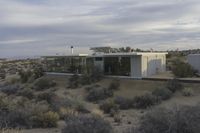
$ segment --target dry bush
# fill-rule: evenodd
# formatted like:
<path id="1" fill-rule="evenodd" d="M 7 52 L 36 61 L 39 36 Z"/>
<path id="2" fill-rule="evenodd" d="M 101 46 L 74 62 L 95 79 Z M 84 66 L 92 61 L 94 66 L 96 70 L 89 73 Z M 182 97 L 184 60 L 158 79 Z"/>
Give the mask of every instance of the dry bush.
<path id="1" fill-rule="evenodd" d="M 54 111 L 59 112 L 61 108 L 70 108 L 77 111 L 81 113 L 89 113 L 89 112 L 86 108 L 85 103 L 79 100 L 80 99 L 75 99 L 70 97 L 62 98 L 57 96 L 53 98 L 51 102 L 51 107 Z"/>
<path id="2" fill-rule="evenodd" d="M 33 99 L 34 97 L 34 91 L 32 89 L 28 88 L 25 88 L 17 92 L 18 97 L 19 96 L 22 96 L 28 98 L 29 99 Z"/>
<path id="3" fill-rule="evenodd" d="M 83 85 L 90 85 L 92 82 L 91 76 L 88 74 L 83 74 L 80 79 L 80 83 Z"/>
<path id="4" fill-rule="evenodd" d="M 123 122 L 122 121 L 122 117 L 118 114 L 115 114 L 114 117 L 114 122 L 119 123 Z"/>
<path id="5" fill-rule="evenodd" d="M 29 69 L 28 71 L 20 70 L 19 73 L 21 80 L 22 83 L 25 83 L 29 80 L 30 76 L 31 78 L 33 74 Z"/>
<path id="6" fill-rule="evenodd" d="M 107 88 L 97 87 L 99 88 L 94 88 L 89 91 L 87 96 L 87 100 L 93 102 L 98 102 L 99 100 L 103 100 L 113 96 L 113 90 L 111 90 Z"/>
<path id="7" fill-rule="evenodd" d="M 43 113 L 36 116 L 32 116 L 31 119 L 31 120 L 34 124 L 32 125 L 35 127 L 39 127 L 46 128 L 57 127 L 57 123 L 59 119 L 59 115 L 55 112 L 50 111 Z"/>
<path id="8" fill-rule="evenodd" d="M 178 79 L 171 79 L 173 80 L 169 80 L 167 83 L 167 89 L 168 89 L 172 92 L 174 93 L 179 90 L 183 89 L 183 85 L 180 83 Z"/>
<path id="9" fill-rule="evenodd" d="M 133 99 L 131 99 L 123 97 L 118 96 L 117 98 L 116 96 L 114 100 L 117 105 L 119 105 L 119 108 L 122 109 L 128 109 L 133 108 L 134 103 Z"/>
<path id="10" fill-rule="evenodd" d="M 142 95 L 140 96 L 136 96 L 133 100 L 133 107 L 139 109 L 145 109 L 157 104 L 160 103 L 160 99 L 155 96 L 152 95 L 147 93 L 147 94 Z"/>
<path id="11" fill-rule="evenodd" d="M 5 80 L 7 84 L 14 84 L 19 83 L 21 79 L 19 75 L 15 74 L 16 75 L 12 75 L 6 76 Z"/>
<path id="12" fill-rule="evenodd" d="M 183 62 L 179 60 L 175 60 L 173 63 L 172 71 L 176 77 L 182 78 L 187 77 L 193 77 L 199 72 L 195 70 L 190 64 Z"/>
<path id="13" fill-rule="evenodd" d="M 14 84 L 16 85 L 8 85 L 0 87 L 0 91 L 8 95 L 12 95 L 17 94 L 17 92 L 23 89 L 20 85 Z"/>
<path id="14" fill-rule="evenodd" d="M 177 108 L 178 107 L 171 108 L 173 109 L 168 109 L 160 108 L 153 110 L 145 115 L 141 121 L 138 128 L 136 128 L 131 132 L 129 133 L 199 133 L 200 129 L 200 106 L 188 107 L 190 106 L 184 106 Z"/>
<path id="15" fill-rule="evenodd" d="M 98 116 L 88 115 L 81 115 L 77 116 L 74 116 L 67 120 L 66 121 L 66 125 L 64 129 L 63 128 L 62 133 L 112 133 L 112 129 L 111 125 L 102 118 Z"/>
<path id="16" fill-rule="evenodd" d="M 43 100 L 48 102 L 50 105 L 53 99 L 56 95 L 52 92 L 47 92 L 49 91 L 46 92 L 42 92 L 37 94 L 36 99 L 39 101 L 43 101 Z"/>
<path id="17" fill-rule="evenodd" d="M 69 88 L 74 89 L 79 87 L 80 83 L 80 76 L 76 74 L 72 75 L 69 79 Z"/>
<path id="18" fill-rule="evenodd" d="M 71 118 L 72 117 L 80 115 L 79 114 L 79 112 L 72 108 L 67 108 L 61 107 L 59 111 L 59 115 L 61 119 L 65 119 L 66 120 Z"/>
<path id="19" fill-rule="evenodd" d="M 103 115 L 103 112 L 99 109 L 94 108 L 91 112 L 92 115 L 97 115 L 103 117 L 104 113 Z"/>
<path id="20" fill-rule="evenodd" d="M 22 98 L 13 99 L 12 97 L 2 96 L 0 98 L 0 127 L 3 128 L 38 128 L 55 127 L 58 120 L 55 113 L 49 113 L 50 109 L 47 102 L 37 102 L 31 101 L 25 98 L 21 97 Z"/>
<path id="21" fill-rule="evenodd" d="M 33 85 L 33 89 L 39 91 L 43 90 L 48 89 L 51 87 L 54 87 L 56 84 L 56 82 L 52 80 L 45 78 L 40 78 L 36 80 Z"/>
<path id="22" fill-rule="evenodd" d="M 185 96 L 189 96 L 187 97 L 192 96 L 194 95 L 194 93 L 193 89 L 189 88 L 184 88 L 182 91 L 182 95 Z"/>
<path id="23" fill-rule="evenodd" d="M 100 106 L 100 109 L 104 111 L 104 113 L 117 113 L 119 109 L 119 106 L 116 104 L 115 103 L 112 99 L 108 99 L 108 100 L 102 102 Z"/>
<path id="24" fill-rule="evenodd" d="M 112 81 L 109 86 L 108 88 L 112 90 L 119 90 L 120 84 L 120 83 L 119 79 L 116 79 L 112 80 Z"/>
<path id="25" fill-rule="evenodd" d="M 167 100 L 171 98 L 173 93 L 168 89 L 164 88 L 159 88 L 155 89 L 152 93 L 153 95 L 158 97 L 159 98 L 163 100 Z"/>

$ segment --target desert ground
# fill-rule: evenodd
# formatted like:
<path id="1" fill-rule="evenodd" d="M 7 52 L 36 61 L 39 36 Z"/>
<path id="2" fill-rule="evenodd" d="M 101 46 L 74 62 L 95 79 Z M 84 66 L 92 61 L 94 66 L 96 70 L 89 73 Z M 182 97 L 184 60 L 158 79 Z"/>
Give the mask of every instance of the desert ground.
<path id="1" fill-rule="evenodd" d="M 89 85 L 78 87 L 80 88 L 74 89 L 69 89 L 67 88 L 68 84 L 68 76 L 52 76 L 48 75 L 50 76 L 44 76 L 47 78 L 55 81 L 57 84 L 55 87 L 56 90 L 55 93 L 60 96 L 64 98 L 70 95 L 70 96 L 83 102 L 87 109 L 93 113 L 97 113 L 101 115 L 105 119 L 109 121 L 113 127 L 115 133 L 123 133 L 133 125 L 137 125 L 140 117 L 142 117 L 145 113 L 149 111 L 153 108 L 163 107 L 168 108 L 174 107 L 174 106 L 178 107 L 181 105 L 195 105 L 200 103 L 200 86 L 199 84 L 183 83 L 184 87 L 192 88 L 194 92 L 194 96 L 188 97 L 183 96 L 181 92 L 178 92 L 174 93 L 172 98 L 168 100 L 162 102 L 161 104 L 153 106 L 150 108 L 143 110 L 145 109 L 136 109 L 120 110 L 120 115 L 122 119 L 120 123 L 116 123 L 113 118 L 108 115 L 103 113 L 99 108 L 99 105 L 94 103 L 89 102 L 85 100 L 85 97 L 87 93 L 84 89 Z M 132 79 L 119 79 L 120 85 L 119 90 L 115 91 L 114 96 L 120 96 L 130 98 L 132 98 L 136 96 L 142 95 L 146 93 L 150 93 L 156 88 L 167 85 L 166 84 L 166 82 L 158 81 L 135 80 Z M 16 130 L 18 131 L 14 130 L 5 131 L 5 133 L 56 133 L 60 133 L 62 129 L 65 125 L 64 121 L 59 121 L 58 126 L 58 128 L 42 129 L 38 129 Z M 104 87 L 108 87 L 110 83 L 111 83 L 113 79 L 111 78 L 104 78 L 104 79 L 96 83 L 94 83 Z"/>

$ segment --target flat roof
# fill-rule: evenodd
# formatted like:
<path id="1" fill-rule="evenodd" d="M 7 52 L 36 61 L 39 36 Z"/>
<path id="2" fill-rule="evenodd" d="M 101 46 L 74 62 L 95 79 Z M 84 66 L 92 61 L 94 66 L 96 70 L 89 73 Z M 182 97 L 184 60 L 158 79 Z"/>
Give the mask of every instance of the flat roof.
<path id="1" fill-rule="evenodd" d="M 42 57 L 46 58 L 50 58 L 65 57 L 101 57 L 116 56 L 132 56 L 136 55 L 143 56 L 158 55 L 165 55 L 169 53 L 165 52 L 128 52 L 126 53 L 108 53 L 96 54 L 90 55 L 86 54 L 82 54 L 66 55 L 62 55 L 46 56 L 42 56 Z"/>
<path id="2" fill-rule="evenodd" d="M 109 53 L 97 54 L 90 56 L 93 57 L 99 57 L 114 56 L 131 56 L 138 55 L 143 56 L 158 55 L 165 55 L 169 53 L 166 52 L 131 52 L 127 53 Z"/>
<path id="3" fill-rule="evenodd" d="M 87 54 L 73 54 L 71 55 L 55 55 L 45 56 L 41 56 L 45 58 L 50 58 L 63 57 L 87 57 L 89 55 Z"/>
<path id="4" fill-rule="evenodd" d="M 200 56 L 200 54 L 190 54 L 187 56 Z"/>

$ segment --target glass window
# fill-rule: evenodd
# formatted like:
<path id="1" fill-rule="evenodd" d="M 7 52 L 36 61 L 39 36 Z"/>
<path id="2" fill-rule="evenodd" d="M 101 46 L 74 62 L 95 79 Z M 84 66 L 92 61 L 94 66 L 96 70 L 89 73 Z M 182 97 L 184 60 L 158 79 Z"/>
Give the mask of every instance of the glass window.
<path id="1" fill-rule="evenodd" d="M 104 59 L 101 57 L 95 57 L 95 61 L 102 61 Z"/>

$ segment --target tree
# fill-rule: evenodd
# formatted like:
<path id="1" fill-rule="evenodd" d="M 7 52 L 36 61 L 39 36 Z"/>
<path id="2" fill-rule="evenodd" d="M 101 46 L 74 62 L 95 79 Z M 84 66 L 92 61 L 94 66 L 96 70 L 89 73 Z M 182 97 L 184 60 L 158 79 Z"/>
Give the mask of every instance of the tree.
<path id="1" fill-rule="evenodd" d="M 172 71 L 176 77 L 182 78 L 185 77 L 191 77 L 196 76 L 194 75 L 198 72 L 192 68 L 192 66 L 187 63 L 184 62 L 177 59 L 177 61 L 176 59 L 173 63 Z"/>

